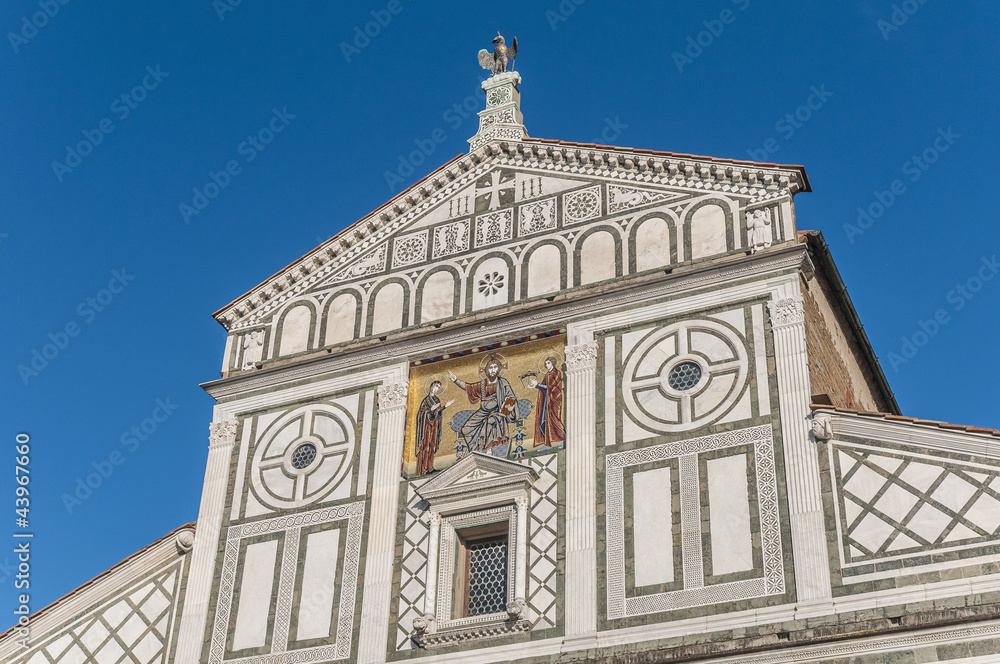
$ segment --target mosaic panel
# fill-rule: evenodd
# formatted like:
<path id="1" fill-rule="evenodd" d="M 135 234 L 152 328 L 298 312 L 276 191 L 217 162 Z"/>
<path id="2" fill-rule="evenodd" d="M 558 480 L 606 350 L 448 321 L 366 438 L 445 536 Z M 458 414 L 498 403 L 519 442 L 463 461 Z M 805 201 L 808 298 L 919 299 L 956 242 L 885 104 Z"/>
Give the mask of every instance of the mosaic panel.
<path id="1" fill-rule="evenodd" d="M 564 336 L 550 338 L 473 353 L 414 366 L 410 373 L 406 438 L 403 457 L 403 473 L 408 477 L 421 476 L 447 468 L 470 452 L 478 451 L 502 458 L 514 459 L 564 446 L 565 439 L 564 416 Z"/>

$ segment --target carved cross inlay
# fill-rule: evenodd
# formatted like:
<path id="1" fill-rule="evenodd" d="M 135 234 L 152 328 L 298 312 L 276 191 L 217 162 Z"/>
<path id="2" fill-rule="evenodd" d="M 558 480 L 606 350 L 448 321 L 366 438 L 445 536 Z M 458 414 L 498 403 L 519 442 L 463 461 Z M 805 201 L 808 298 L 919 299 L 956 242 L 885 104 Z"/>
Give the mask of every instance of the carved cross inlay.
<path id="1" fill-rule="evenodd" d="M 514 189 L 514 180 L 512 179 L 501 183 L 502 175 L 500 171 L 493 171 L 490 175 L 490 183 L 485 186 L 481 186 L 477 184 L 476 194 L 477 198 L 489 195 L 488 210 L 495 210 L 500 208 L 501 204 L 501 194 L 509 192 L 513 195 Z"/>

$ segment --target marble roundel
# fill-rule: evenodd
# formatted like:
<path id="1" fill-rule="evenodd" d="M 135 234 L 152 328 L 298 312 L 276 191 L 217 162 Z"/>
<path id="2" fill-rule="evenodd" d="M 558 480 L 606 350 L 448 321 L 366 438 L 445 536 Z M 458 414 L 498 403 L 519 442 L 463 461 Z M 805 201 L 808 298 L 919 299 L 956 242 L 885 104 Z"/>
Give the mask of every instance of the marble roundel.
<path id="1" fill-rule="evenodd" d="M 278 419 L 265 430 L 255 450 L 252 468 L 252 482 L 258 497 L 268 506 L 279 509 L 302 506 L 322 498 L 343 481 L 350 470 L 356 444 L 353 425 L 343 411 L 331 405 L 315 404 L 290 411 Z"/>
<path id="2" fill-rule="evenodd" d="M 622 382 L 623 400 L 626 409 L 636 422 L 650 430 L 662 432 L 680 432 L 707 425 L 723 417 L 733 406 L 744 391 L 748 375 L 748 357 L 743 340 L 732 329 L 717 321 L 697 320 L 674 324 L 651 332 L 630 351 L 625 359 Z"/>

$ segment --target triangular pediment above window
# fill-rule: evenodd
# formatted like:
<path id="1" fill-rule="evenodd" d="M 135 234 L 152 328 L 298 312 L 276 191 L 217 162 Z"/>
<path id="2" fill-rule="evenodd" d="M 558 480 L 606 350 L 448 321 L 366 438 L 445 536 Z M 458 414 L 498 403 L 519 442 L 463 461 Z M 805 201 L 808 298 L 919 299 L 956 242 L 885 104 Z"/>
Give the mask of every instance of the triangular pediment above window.
<path id="1" fill-rule="evenodd" d="M 516 462 L 491 456 L 477 452 L 473 452 L 422 485 L 417 491 L 421 498 L 432 504 L 470 497 L 481 497 L 487 494 L 505 492 L 518 489 L 527 490 L 538 477 L 537 472 L 530 467 Z"/>

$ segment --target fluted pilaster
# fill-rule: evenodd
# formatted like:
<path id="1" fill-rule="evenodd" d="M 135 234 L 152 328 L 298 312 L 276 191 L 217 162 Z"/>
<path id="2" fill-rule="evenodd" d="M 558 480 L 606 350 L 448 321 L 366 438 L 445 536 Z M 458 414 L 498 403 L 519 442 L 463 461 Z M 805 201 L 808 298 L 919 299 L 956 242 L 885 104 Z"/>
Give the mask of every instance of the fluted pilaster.
<path id="1" fill-rule="evenodd" d="M 364 577 L 363 603 L 358 655 L 358 664 L 374 664 L 384 662 L 386 657 L 394 556 L 394 544 L 399 494 L 399 467 L 403 449 L 407 386 L 404 382 L 383 384 L 378 391 L 379 416 L 375 447 L 375 466 L 373 474 L 366 571 Z"/>
<path id="2" fill-rule="evenodd" d="M 210 423 L 209 449 L 203 490 L 192 552 L 191 570 L 188 582 L 175 660 L 179 662 L 200 662 L 205 640 L 206 627 L 223 513 L 228 486 L 230 461 L 238 427 L 237 419 L 229 419 Z"/>
<path id="3" fill-rule="evenodd" d="M 567 368 L 566 515 L 566 587 L 565 598 L 566 636 L 572 636 L 596 632 L 597 605 L 596 560 L 596 475 L 595 468 L 596 446 L 596 382 L 597 342 L 588 342 L 566 348 Z"/>
<path id="4" fill-rule="evenodd" d="M 806 343 L 803 299 L 800 295 L 767 302 L 772 325 L 779 396 L 781 426 L 790 519 L 796 592 L 799 601 L 822 599 L 832 597 L 817 450 L 809 435 L 809 405 L 811 394 Z"/>

